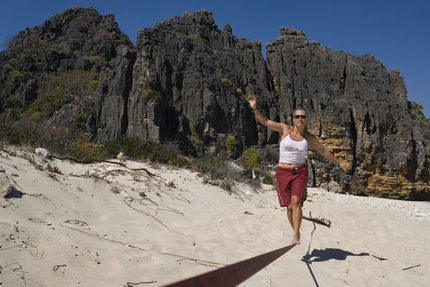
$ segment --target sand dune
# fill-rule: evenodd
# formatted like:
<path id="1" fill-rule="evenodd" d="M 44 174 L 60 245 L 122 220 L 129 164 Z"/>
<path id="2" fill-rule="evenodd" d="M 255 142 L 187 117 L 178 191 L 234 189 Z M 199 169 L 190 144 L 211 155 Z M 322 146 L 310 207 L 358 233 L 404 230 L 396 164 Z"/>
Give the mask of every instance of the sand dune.
<path id="1" fill-rule="evenodd" d="M 8 179 L 14 187 L 8 198 L 0 198 L 0 286 L 162 286 L 222 267 L 290 244 L 292 235 L 285 213 L 277 204 L 276 192 L 271 185 L 257 189 L 239 182 L 231 186 L 231 191 L 207 184 L 204 177 L 193 172 L 132 161 L 83 165 L 57 159 L 45 160 L 30 152 L 9 149 L 0 153 L 0 165 L 4 170 L 0 175 Z M 329 193 L 321 189 L 310 189 L 308 199 L 304 207 L 304 216 L 331 220 L 330 228 L 304 219 L 302 226 L 302 243 L 238 286 L 430 286 L 430 203 L 397 201 Z"/>

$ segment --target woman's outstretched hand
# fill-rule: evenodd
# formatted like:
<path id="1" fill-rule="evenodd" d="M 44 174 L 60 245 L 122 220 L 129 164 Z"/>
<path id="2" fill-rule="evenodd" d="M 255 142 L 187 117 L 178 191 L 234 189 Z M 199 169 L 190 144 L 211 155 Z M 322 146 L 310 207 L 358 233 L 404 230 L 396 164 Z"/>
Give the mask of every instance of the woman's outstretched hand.
<path id="1" fill-rule="evenodd" d="M 345 171 L 349 171 L 351 168 L 351 167 L 350 163 L 345 161 L 341 161 L 339 164 L 341 168 Z"/>
<path id="2" fill-rule="evenodd" d="M 255 96 L 253 95 L 251 95 L 247 97 L 248 103 L 249 101 L 250 107 L 251 109 L 255 109 L 257 106 L 257 101 Z"/>

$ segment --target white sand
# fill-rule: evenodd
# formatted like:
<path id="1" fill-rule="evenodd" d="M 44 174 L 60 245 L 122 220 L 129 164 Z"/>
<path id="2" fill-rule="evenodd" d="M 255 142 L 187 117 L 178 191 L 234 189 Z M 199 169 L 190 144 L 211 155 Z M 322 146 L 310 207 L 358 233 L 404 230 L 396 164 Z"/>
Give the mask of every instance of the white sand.
<path id="1" fill-rule="evenodd" d="M 52 160 L 49 165 L 61 173 L 38 169 L 26 159 L 32 155 L 18 150 L 17 154 L 1 152 L 0 163 L 6 175 L 13 179 L 16 189 L 24 193 L 22 197 L 0 198 L 0 286 L 162 286 L 203 273 L 289 245 L 292 235 L 285 212 L 278 206 L 276 192 L 270 185 L 257 190 L 239 183 L 232 186 L 232 192 L 204 183 L 204 178 L 192 172 L 128 161 L 125 167 L 117 164 L 103 163 L 88 165 L 74 164 L 68 161 Z M 318 189 L 310 189 L 308 199 L 304 207 L 304 215 L 329 219 L 332 223 L 330 228 L 304 219 L 302 226 L 302 243 L 238 286 L 430 286 L 430 202 L 408 202 L 334 194 Z M 35 165 L 44 163 L 37 156 Z"/>

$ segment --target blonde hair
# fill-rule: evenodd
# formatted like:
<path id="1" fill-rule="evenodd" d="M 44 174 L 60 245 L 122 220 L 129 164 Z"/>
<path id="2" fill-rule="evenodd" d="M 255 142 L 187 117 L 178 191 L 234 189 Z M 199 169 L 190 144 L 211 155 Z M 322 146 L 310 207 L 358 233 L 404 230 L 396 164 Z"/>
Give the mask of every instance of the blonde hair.
<path id="1" fill-rule="evenodd" d="M 307 110 L 305 108 L 301 107 L 296 107 L 293 111 L 293 117 L 296 111 L 304 111 L 306 114 L 307 116 Z"/>

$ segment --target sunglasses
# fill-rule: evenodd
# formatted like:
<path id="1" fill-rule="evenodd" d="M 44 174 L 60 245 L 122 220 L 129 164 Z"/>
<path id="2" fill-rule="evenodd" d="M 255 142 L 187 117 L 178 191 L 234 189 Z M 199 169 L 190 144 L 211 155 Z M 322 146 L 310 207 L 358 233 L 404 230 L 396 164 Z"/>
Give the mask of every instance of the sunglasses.
<path id="1" fill-rule="evenodd" d="M 294 115 L 294 118 L 297 119 L 301 118 L 302 119 L 306 119 L 306 115 Z"/>

